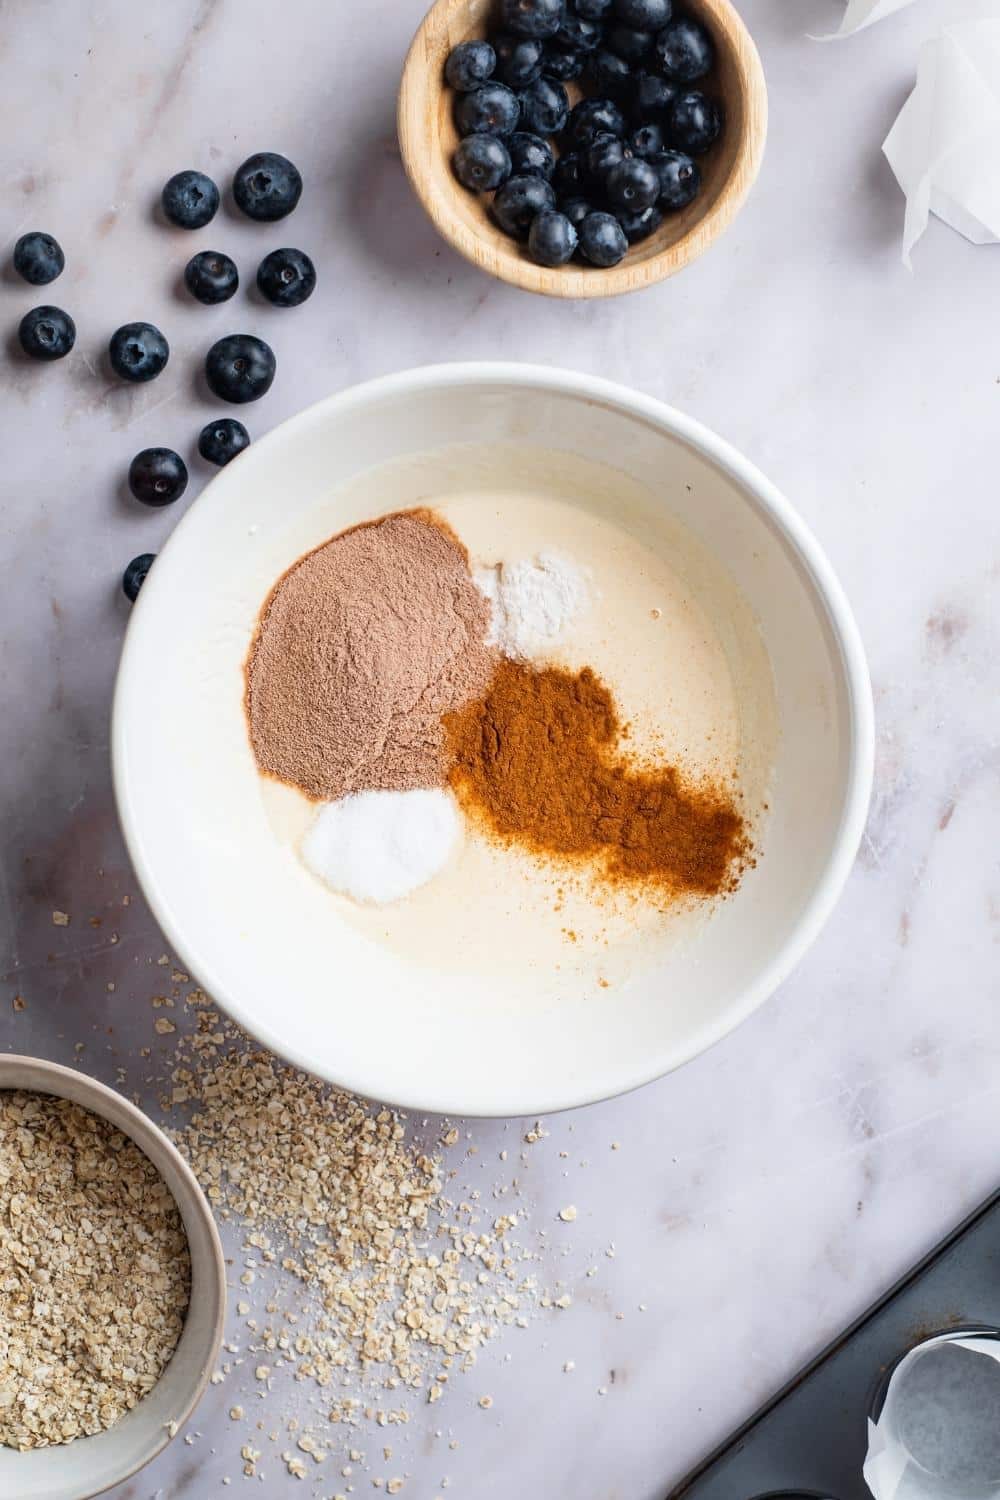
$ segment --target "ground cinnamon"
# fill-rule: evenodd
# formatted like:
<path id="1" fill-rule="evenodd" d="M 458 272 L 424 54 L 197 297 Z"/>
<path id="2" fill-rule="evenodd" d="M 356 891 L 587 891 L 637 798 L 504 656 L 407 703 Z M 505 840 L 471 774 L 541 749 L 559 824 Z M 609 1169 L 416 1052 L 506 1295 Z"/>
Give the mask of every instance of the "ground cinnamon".
<path id="1" fill-rule="evenodd" d="M 621 726 L 613 696 L 590 668 L 573 673 L 553 667 L 540 668 L 502 658 L 483 697 L 444 717 L 451 761 L 450 782 L 466 812 L 480 819 L 496 837 L 540 853 L 595 865 L 601 875 L 615 883 L 644 883 L 671 894 L 718 895 L 734 888 L 748 856 L 748 835 L 731 793 L 721 785 L 694 781 L 670 765 L 650 770 L 631 764 L 620 748 Z"/>

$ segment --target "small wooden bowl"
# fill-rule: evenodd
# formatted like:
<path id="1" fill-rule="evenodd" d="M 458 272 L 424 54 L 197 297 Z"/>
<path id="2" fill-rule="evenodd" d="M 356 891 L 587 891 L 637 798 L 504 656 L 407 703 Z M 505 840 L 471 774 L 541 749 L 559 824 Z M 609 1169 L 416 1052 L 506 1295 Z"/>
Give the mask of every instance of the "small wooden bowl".
<path id="1" fill-rule="evenodd" d="M 494 0 L 436 0 L 414 38 L 404 66 L 398 102 L 398 131 L 403 162 L 414 190 L 439 232 L 459 253 L 486 272 L 523 289 L 552 296 L 582 298 L 614 296 L 648 286 L 679 271 L 705 251 L 734 219 L 757 175 L 763 154 L 767 121 L 766 86 L 758 51 L 730 0 L 685 0 L 685 9 L 706 25 L 715 41 L 717 60 L 711 75 L 695 84 L 721 100 L 725 113 L 723 137 L 699 161 L 703 179 L 700 194 L 686 209 L 666 217 L 656 234 L 631 248 L 619 266 L 604 271 L 576 261 L 555 270 L 531 262 L 524 247 L 501 231 L 489 214 L 490 195 L 478 195 L 463 188 L 453 175 L 451 159 L 459 138 L 453 120 L 454 92 L 445 84 L 444 67 L 448 54 L 459 41 L 487 36 L 495 9 Z M 570 83 L 571 99 L 580 96 Z"/>

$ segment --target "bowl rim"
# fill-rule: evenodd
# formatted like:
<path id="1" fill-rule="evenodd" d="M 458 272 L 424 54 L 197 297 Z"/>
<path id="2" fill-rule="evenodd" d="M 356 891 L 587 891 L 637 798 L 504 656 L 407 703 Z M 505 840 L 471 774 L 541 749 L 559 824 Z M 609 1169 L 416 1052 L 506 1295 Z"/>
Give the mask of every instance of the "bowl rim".
<path id="1" fill-rule="evenodd" d="M 701 0 L 717 26 L 721 26 L 732 39 L 737 55 L 742 88 L 747 100 L 746 126 L 730 171 L 714 204 L 674 243 L 646 260 L 630 262 L 628 257 L 611 269 L 581 268 L 567 275 L 564 268 L 544 268 L 521 254 L 499 255 L 480 234 L 470 233 L 450 209 L 447 197 L 426 190 L 417 163 L 419 158 L 418 135 L 410 130 L 409 118 L 423 114 L 414 79 L 424 76 L 426 43 L 446 9 L 463 0 L 434 0 L 417 28 L 404 61 L 396 104 L 396 130 L 402 163 L 413 193 L 441 237 L 469 263 L 504 283 L 532 293 L 570 300 L 588 300 L 622 295 L 657 284 L 684 269 L 714 244 L 737 217 L 758 177 L 765 151 L 768 127 L 768 94 L 763 64 L 749 28 L 731 0 Z"/>
<path id="2" fill-rule="evenodd" d="M 423 366 L 370 379 L 324 398 L 276 426 L 255 445 L 258 450 L 280 446 L 306 429 L 358 407 L 416 393 L 479 385 L 556 393 L 619 410 L 678 439 L 714 463 L 772 523 L 790 547 L 824 610 L 843 671 L 847 698 L 849 758 L 839 826 L 809 900 L 773 958 L 753 983 L 740 990 L 722 1017 L 702 1027 L 687 1043 L 650 1056 L 645 1063 L 598 1089 L 567 1088 L 554 1079 L 546 1097 L 526 1110 L 518 1106 L 513 1113 L 554 1113 L 615 1098 L 662 1077 L 714 1046 L 751 1016 L 788 977 L 818 935 L 840 896 L 855 859 L 867 817 L 874 772 L 874 713 L 870 677 L 860 633 L 842 586 L 818 541 L 784 495 L 754 464 L 708 427 L 657 398 L 597 376 L 547 366 L 502 362 L 467 361 Z M 241 1005 L 172 920 L 169 903 L 161 897 L 156 873 L 147 863 L 131 802 L 126 764 L 128 678 L 141 671 L 140 638 L 132 623 L 143 618 L 145 589 L 137 601 L 123 644 L 114 691 L 111 730 L 112 781 L 125 844 L 142 891 L 173 952 L 210 995 L 250 1036 L 296 1067 L 316 1077 L 315 1060 L 298 1048 L 288 1046 L 272 1028 L 249 1020 Z M 406 1110 L 471 1118 L 505 1118 L 495 1110 L 483 1112 L 451 1089 L 429 1093 L 415 1080 L 413 1089 L 389 1102 Z M 333 1085 L 367 1098 L 382 1099 L 375 1060 L 354 1076 L 319 1075 Z M 160 554 L 176 547 L 211 490 L 211 481 L 182 517 Z"/>
<path id="3" fill-rule="evenodd" d="M 198 1218 L 210 1248 L 210 1265 L 207 1265 L 206 1308 L 211 1310 L 210 1357 L 202 1362 L 198 1377 L 178 1407 L 170 1429 L 158 1428 L 143 1458 L 122 1468 L 109 1483 L 96 1490 L 80 1490 L 79 1500 L 91 1500 L 134 1477 L 159 1456 L 189 1419 L 206 1391 L 224 1338 L 226 1307 L 226 1263 L 219 1231 L 207 1197 L 188 1163 L 160 1126 L 138 1106 L 116 1090 L 80 1070 L 43 1058 L 24 1054 L 0 1053 L 0 1091 L 16 1090 L 43 1093 L 70 1100 L 102 1118 L 127 1135 L 163 1177 L 163 1162 L 167 1162 L 188 1191 L 190 1208 Z M 70 1083 L 82 1099 L 66 1091 Z"/>

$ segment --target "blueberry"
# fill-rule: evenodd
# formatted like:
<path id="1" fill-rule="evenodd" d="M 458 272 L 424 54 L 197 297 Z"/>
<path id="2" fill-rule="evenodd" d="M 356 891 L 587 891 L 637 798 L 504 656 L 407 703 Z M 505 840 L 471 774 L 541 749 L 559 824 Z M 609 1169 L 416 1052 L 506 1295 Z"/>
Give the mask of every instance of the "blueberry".
<path id="1" fill-rule="evenodd" d="M 636 213 L 656 202 L 660 191 L 660 180 L 657 170 L 646 161 L 634 158 L 626 158 L 610 168 L 604 181 L 604 188 L 610 207 L 630 213 Z"/>
<path id="2" fill-rule="evenodd" d="M 211 251 L 201 251 L 191 258 L 185 267 L 184 278 L 188 290 L 198 301 L 206 305 L 213 305 L 226 301 L 235 294 L 239 283 L 237 266 L 230 257 L 221 252 Z"/>
<path id="3" fill-rule="evenodd" d="M 285 157 L 271 152 L 253 154 L 237 169 L 233 182 L 233 192 L 236 205 L 249 217 L 258 221 L 272 222 L 283 218 L 294 210 L 301 196 L 303 185 L 302 177 L 296 167 Z"/>
<path id="4" fill-rule="evenodd" d="M 495 72 L 496 80 L 515 90 L 524 88 L 541 76 L 545 51 L 544 43 L 538 39 L 513 36 L 502 36 L 495 39 L 497 63 Z"/>
<path id="5" fill-rule="evenodd" d="M 128 470 L 128 482 L 131 492 L 136 499 L 149 506 L 158 507 L 168 505 L 179 499 L 186 489 L 188 481 L 188 471 L 182 458 L 173 450 L 161 446 L 141 450 L 133 459 Z"/>
<path id="6" fill-rule="evenodd" d="M 660 183 L 659 203 L 666 210 L 677 211 L 687 206 L 696 196 L 700 187 L 700 172 L 696 163 L 684 153 L 673 150 L 666 150 L 649 159 L 649 163 L 657 172 Z"/>
<path id="7" fill-rule="evenodd" d="M 501 26 L 504 30 L 523 36 L 543 39 L 554 35 L 562 23 L 564 12 L 564 0 L 501 0 L 500 7 Z"/>
<path id="8" fill-rule="evenodd" d="M 512 177 L 498 191 L 493 200 L 492 208 L 495 217 L 503 230 L 516 238 L 526 238 L 532 221 L 537 214 L 555 206 L 555 194 L 551 184 L 544 179 L 534 175 Z"/>
<path id="9" fill-rule="evenodd" d="M 526 129 L 536 134 L 546 136 L 559 134 L 564 128 L 569 114 L 569 100 L 565 89 L 561 83 L 541 77 L 520 93 L 522 120 Z"/>
<path id="10" fill-rule="evenodd" d="M 119 377 L 131 382 L 142 383 L 156 378 L 166 366 L 169 356 L 169 346 L 164 336 L 155 326 L 145 322 L 136 322 L 123 325 L 113 334 L 109 343 L 109 355 L 112 368 Z"/>
<path id="11" fill-rule="evenodd" d="M 619 263 L 627 252 L 628 242 L 624 232 L 615 217 L 605 212 L 592 212 L 584 219 L 579 231 L 579 246 L 583 256 L 594 265 L 603 268 L 609 268 Z"/>
<path id="12" fill-rule="evenodd" d="M 189 169 L 178 173 L 171 177 L 162 189 L 161 200 L 163 211 L 168 221 L 178 227 L 191 230 L 202 228 L 212 220 L 218 209 L 220 201 L 219 190 L 215 183 L 203 173 Z"/>
<path id="13" fill-rule="evenodd" d="M 691 155 L 701 154 L 709 149 L 720 135 L 723 122 L 720 107 L 701 92 L 696 90 L 681 94 L 674 101 L 668 116 L 668 134 L 673 146 Z"/>
<path id="14" fill-rule="evenodd" d="M 567 216 L 557 210 L 547 209 L 537 214 L 530 226 L 528 238 L 528 249 L 531 259 L 540 265 L 551 268 L 563 266 L 572 258 L 578 243 L 577 230 Z"/>
<path id="15" fill-rule="evenodd" d="M 585 185 L 585 165 L 581 153 L 572 152 L 561 155 L 557 160 L 553 174 L 552 181 L 557 193 L 561 197 L 572 197 L 580 195 Z"/>
<path id="16" fill-rule="evenodd" d="M 609 29 L 606 40 L 606 46 L 614 54 L 630 63 L 637 63 L 646 59 L 652 51 L 654 39 L 653 33 L 623 26 L 617 25 Z"/>
<path id="17" fill-rule="evenodd" d="M 643 123 L 650 121 L 662 122 L 664 115 L 676 96 L 677 87 L 657 74 L 641 73 L 634 78 L 631 100 L 631 113 L 636 122 Z"/>
<path id="18" fill-rule="evenodd" d="M 75 323 L 67 313 L 56 307 L 47 305 L 34 308 L 21 319 L 18 331 L 19 342 L 24 353 L 32 358 L 43 361 L 50 361 L 64 358 L 74 346 L 76 335 Z"/>
<path id="19" fill-rule="evenodd" d="M 465 136 L 472 134 L 490 134 L 503 137 L 512 133 L 517 127 L 520 117 L 520 104 L 517 95 L 507 86 L 497 82 L 490 82 L 459 96 L 456 103 L 455 114 L 456 125 L 460 135 Z"/>
<path id="20" fill-rule="evenodd" d="M 24 280 L 33 285 L 45 285 L 56 279 L 64 269 L 65 261 L 63 252 L 55 238 L 45 232 L 33 231 L 22 235 L 15 244 L 13 254 L 13 268 Z"/>
<path id="21" fill-rule="evenodd" d="M 665 149 L 665 141 L 663 131 L 659 125 L 654 123 L 647 123 L 637 128 L 629 138 L 629 145 L 634 156 L 646 159 L 661 152 Z"/>
<path id="22" fill-rule="evenodd" d="M 589 20 L 602 21 L 609 13 L 611 8 L 612 0 L 575 0 L 575 10 L 578 15 Z"/>
<path id="23" fill-rule="evenodd" d="M 220 399 L 236 404 L 243 404 L 259 399 L 269 390 L 275 376 L 276 364 L 274 353 L 265 342 L 254 336 L 245 334 L 235 334 L 219 339 L 210 349 L 206 357 L 205 372 L 209 389 Z"/>
<path id="24" fill-rule="evenodd" d="M 614 0 L 613 11 L 617 19 L 624 25 L 638 29 L 655 32 L 661 30 L 670 21 L 672 12 L 672 0 Z"/>
<path id="25" fill-rule="evenodd" d="M 617 98 L 623 98 L 628 91 L 632 78 L 632 71 L 629 63 L 604 46 L 589 56 L 587 67 L 595 86 L 601 93 Z"/>
<path id="26" fill-rule="evenodd" d="M 567 218 L 574 228 L 578 230 L 583 221 L 593 210 L 592 205 L 585 199 L 581 197 L 572 197 L 559 200 L 558 206 L 561 213 Z"/>
<path id="27" fill-rule="evenodd" d="M 604 32 L 601 24 L 582 15 L 569 13 L 565 16 L 561 25 L 553 40 L 553 46 L 569 52 L 591 52 L 600 45 Z"/>
<path id="28" fill-rule="evenodd" d="M 627 151 L 626 143 L 618 137 L 607 133 L 601 133 L 587 149 L 583 156 L 588 185 L 594 188 L 600 193 L 604 192 L 609 172 L 625 159 Z"/>
<path id="29" fill-rule="evenodd" d="M 453 169 L 456 177 L 467 189 L 479 192 L 490 191 L 500 186 L 512 173 L 512 159 L 507 147 L 497 136 L 486 134 L 472 134 L 461 140 L 453 156 Z"/>
<path id="30" fill-rule="evenodd" d="M 578 78 L 584 69 L 584 54 L 563 50 L 551 43 L 546 43 L 543 75 L 559 82 L 566 82 Z"/>
<path id="31" fill-rule="evenodd" d="M 600 132 L 605 132 L 624 137 L 626 133 L 625 119 L 617 105 L 612 100 L 591 98 L 580 101 L 571 111 L 567 125 L 567 135 L 572 145 L 577 148 L 586 148 Z"/>
<path id="32" fill-rule="evenodd" d="M 690 83 L 708 73 L 713 66 L 715 53 L 710 34 L 699 23 L 688 17 L 678 17 L 663 29 L 656 38 L 655 50 L 663 71 L 670 79 L 683 83 Z"/>
<path id="33" fill-rule="evenodd" d="M 524 132 L 517 132 L 509 138 L 508 144 L 512 175 L 537 175 L 549 180 L 552 176 L 555 165 L 554 153 L 548 142 L 540 136 Z"/>
<path id="34" fill-rule="evenodd" d="M 616 216 L 630 244 L 635 244 L 647 238 L 658 230 L 663 221 L 663 211 L 655 204 L 633 213 L 621 212 Z"/>
<path id="35" fill-rule="evenodd" d="M 226 417 L 216 419 L 205 426 L 199 435 L 198 444 L 198 452 L 205 460 L 221 467 L 226 465 L 250 444 L 250 436 L 244 425 L 235 419 Z"/>
<path id="36" fill-rule="evenodd" d="M 481 40 L 470 40 L 458 44 L 449 54 L 445 67 L 446 80 L 450 87 L 461 92 L 470 91 L 489 79 L 493 74 L 497 59 L 494 49 L 489 42 Z"/>
<path id="37" fill-rule="evenodd" d="M 122 589 L 128 599 L 134 603 L 155 559 L 156 555 L 147 553 L 134 557 L 125 570 L 122 579 Z"/>
<path id="38" fill-rule="evenodd" d="M 264 257 L 258 268 L 256 280 L 259 291 L 274 306 L 285 308 L 299 306 L 311 296 L 316 286 L 316 271 L 311 258 L 300 250 L 288 246 L 274 250 Z"/>

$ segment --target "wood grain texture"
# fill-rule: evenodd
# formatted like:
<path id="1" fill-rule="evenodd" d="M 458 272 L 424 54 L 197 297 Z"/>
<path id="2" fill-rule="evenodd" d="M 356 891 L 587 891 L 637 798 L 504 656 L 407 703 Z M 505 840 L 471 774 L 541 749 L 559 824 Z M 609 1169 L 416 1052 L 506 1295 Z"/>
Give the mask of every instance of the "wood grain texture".
<path id="1" fill-rule="evenodd" d="M 608 297 L 636 290 L 671 276 L 702 254 L 734 219 L 755 180 L 763 155 L 767 125 L 767 96 L 762 64 L 752 39 L 730 0 L 689 0 L 686 8 L 710 29 L 716 46 L 717 60 L 703 87 L 724 103 L 726 125 L 719 143 L 699 161 L 704 179 L 698 197 L 682 212 L 667 216 L 657 233 L 631 249 L 619 266 L 605 271 L 575 261 L 557 270 L 535 265 L 524 248 L 496 227 L 489 214 L 490 195 L 476 195 L 463 188 L 452 174 L 451 159 L 459 138 L 453 122 L 453 94 L 444 80 L 444 64 L 450 51 L 459 41 L 488 34 L 493 0 L 436 0 L 417 32 L 404 65 L 398 101 L 398 132 L 402 158 L 410 183 L 439 232 L 463 256 L 484 271 L 508 283 L 536 293 L 567 298 Z"/>

